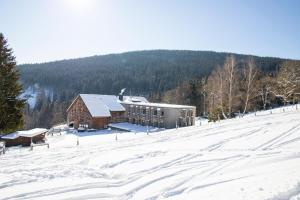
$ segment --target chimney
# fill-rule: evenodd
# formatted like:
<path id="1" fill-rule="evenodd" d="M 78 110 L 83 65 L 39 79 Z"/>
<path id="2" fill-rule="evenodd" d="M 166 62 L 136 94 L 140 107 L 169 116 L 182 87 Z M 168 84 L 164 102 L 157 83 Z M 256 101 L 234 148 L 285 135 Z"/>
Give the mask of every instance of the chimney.
<path id="1" fill-rule="evenodd" d="M 123 101 L 123 94 L 121 92 L 119 95 L 119 100 L 122 101 Z"/>
<path id="2" fill-rule="evenodd" d="M 123 93 L 125 92 L 126 88 L 123 88 L 119 94 L 119 100 L 122 101 L 123 101 Z"/>

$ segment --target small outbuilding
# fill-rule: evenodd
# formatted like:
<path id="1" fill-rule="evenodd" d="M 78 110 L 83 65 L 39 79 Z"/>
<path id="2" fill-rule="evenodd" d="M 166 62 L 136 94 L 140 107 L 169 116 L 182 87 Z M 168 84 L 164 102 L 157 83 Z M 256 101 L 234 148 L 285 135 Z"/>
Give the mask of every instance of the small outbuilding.
<path id="1" fill-rule="evenodd" d="M 36 128 L 34 129 L 23 131 L 19 131 L 5 135 L 1 137 L 1 140 L 5 142 L 5 146 L 7 147 L 14 146 L 22 145 L 23 146 L 30 146 L 32 142 L 33 143 L 44 143 L 45 141 L 45 136 L 48 131 L 47 129 L 40 128 Z"/>

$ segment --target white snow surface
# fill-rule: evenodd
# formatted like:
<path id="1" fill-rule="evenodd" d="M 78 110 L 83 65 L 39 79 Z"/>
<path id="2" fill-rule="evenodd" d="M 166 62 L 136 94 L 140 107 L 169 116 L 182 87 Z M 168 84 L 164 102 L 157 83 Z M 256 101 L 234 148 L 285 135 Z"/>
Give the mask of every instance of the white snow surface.
<path id="1" fill-rule="evenodd" d="M 139 96 L 124 96 L 123 99 L 124 97 L 123 101 L 118 101 L 121 102 L 126 102 L 124 103 L 129 102 L 127 103 L 138 102 L 149 103 L 149 102 L 145 97 Z"/>
<path id="2" fill-rule="evenodd" d="M 117 98 L 114 96 L 105 95 L 87 94 L 80 94 L 81 97 L 84 102 L 90 113 L 93 117 L 109 117 L 111 116 L 110 111 L 116 111 L 118 107 L 120 110 L 123 111 L 125 110 L 123 106 L 119 103 L 117 102 Z"/>
<path id="3" fill-rule="evenodd" d="M 19 136 L 26 137 L 33 137 L 39 135 L 43 133 L 45 133 L 49 130 L 42 128 L 34 128 L 34 129 L 23 131 L 19 131 L 17 132 Z"/>
<path id="4" fill-rule="evenodd" d="M 126 101 L 123 103 L 127 103 L 132 105 L 141 106 L 147 106 L 152 107 L 150 106 L 158 107 L 173 108 L 182 108 L 189 109 L 187 108 L 192 109 L 196 107 L 192 106 L 184 105 L 173 104 L 159 103 L 143 102 L 126 102 Z"/>
<path id="5" fill-rule="evenodd" d="M 45 92 L 46 97 L 50 97 L 51 101 L 53 101 L 53 93 L 52 89 L 48 88 L 41 88 L 38 84 L 34 84 L 34 85 L 27 87 L 20 96 L 20 98 L 25 99 L 26 99 L 26 101 L 29 105 L 29 106 L 32 110 L 35 106 L 37 102 L 38 98 L 41 93 L 41 92 Z"/>
<path id="6" fill-rule="evenodd" d="M 159 128 L 151 126 L 144 126 L 133 124 L 127 122 L 123 122 L 121 123 L 113 123 L 109 124 L 109 127 L 116 128 L 128 131 L 135 132 L 140 132 L 147 133 L 147 131 L 150 132 L 155 132 L 164 130 L 164 128 Z"/>
<path id="7" fill-rule="evenodd" d="M 3 136 L 0 137 L 3 139 L 15 139 L 19 137 L 18 132 L 14 132 Z"/>
<path id="8" fill-rule="evenodd" d="M 1 137 L 1 138 L 6 139 L 15 139 L 19 137 L 19 136 L 26 137 L 33 137 L 47 132 L 47 129 L 41 128 L 37 128 L 33 129 L 24 131 L 19 131 L 11 133 Z"/>
<path id="9" fill-rule="evenodd" d="M 282 109 L 261 112 L 250 114 L 245 117 L 183 128 L 162 131 L 149 134 L 143 133 L 121 133 L 115 134 L 108 130 L 99 131 L 94 133 L 66 134 L 47 137 L 51 148 L 41 147 L 36 148 L 31 151 L 27 148 L 10 148 L 6 154 L 0 156 L 0 199 L 124 199 L 232 199 L 236 200 L 243 199 L 255 200 L 259 199 L 288 199 L 295 200 L 300 198 L 300 110 L 291 107 L 285 109 L 284 113 Z M 75 146 L 78 138 L 79 146 Z"/>
<path id="10" fill-rule="evenodd" d="M 33 109 L 35 107 L 38 95 L 39 95 L 38 90 L 36 87 L 32 86 L 33 87 L 28 87 L 21 95 L 20 97 L 23 98 L 27 99 L 27 103 L 28 103 L 30 108 Z"/>

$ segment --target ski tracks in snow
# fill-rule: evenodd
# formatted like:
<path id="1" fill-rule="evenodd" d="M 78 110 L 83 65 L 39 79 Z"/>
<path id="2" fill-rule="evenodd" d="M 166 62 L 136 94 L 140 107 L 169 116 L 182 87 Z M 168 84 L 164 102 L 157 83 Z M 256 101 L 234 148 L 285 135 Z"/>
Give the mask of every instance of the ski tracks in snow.
<path id="1" fill-rule="evenodd" d="M 299 192 L 298 182 L 300 182 L 298 170 L 300 159 L 300 122 L 300 112 L 288 112 L 280 114 L 266 115 L 248 117 L 223 121 L 206 125 L 175 129 L 153 134 L 134 136 L 123 139 L 121 134 L 119 141 L 111 141 L 95 145 L 83 144 L 77 147 L 63 146 L 63 140 L 68 140 L 68 137 L 61 137 L 61 141 L 54 141 L 62 144 L 49 149 L 40 149 L 30 152 L 26 150 L 13 150 L 0 157 L 0 199 L 119 199 L 185 199 L 193 195 L 214 199 L 219 191 L 231 185 L 226 198 L 238 199 L 234 189 L 239 189 L 239 192 L 247 196 L 240 196 L 245 199 L 279 199 L 283 196 L 296 199 Z M 270 193 L 264 182 L 269 180 L 269 176 L 277 180 L 294 181 L 285 187 L 279 187 L 284 181 L 275 182 L 274 191 L 269 187 Z M 258 190 L 263 196 L 249 196 L 248 190 Z M 208 193 L 212 188 L 216 188 L 215 193 Z M 212 196 L 204 196 L 208 194 Z"/>

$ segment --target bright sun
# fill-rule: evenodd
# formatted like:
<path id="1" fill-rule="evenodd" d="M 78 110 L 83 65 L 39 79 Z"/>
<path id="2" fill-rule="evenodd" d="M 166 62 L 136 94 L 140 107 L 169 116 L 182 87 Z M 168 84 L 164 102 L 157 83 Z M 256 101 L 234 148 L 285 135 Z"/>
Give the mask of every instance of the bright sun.
<path id="1" fill-rule="evenodd" d="M 66 3 L 68 7 L 77 12 L 86 12 L 92 8 L 93 6 L 94 0 L 65 0 Z"/>

